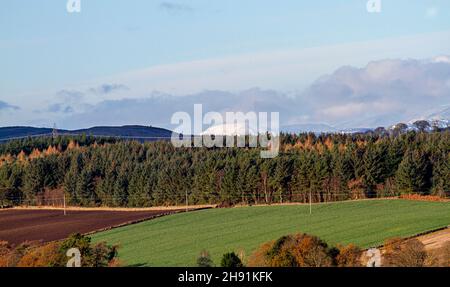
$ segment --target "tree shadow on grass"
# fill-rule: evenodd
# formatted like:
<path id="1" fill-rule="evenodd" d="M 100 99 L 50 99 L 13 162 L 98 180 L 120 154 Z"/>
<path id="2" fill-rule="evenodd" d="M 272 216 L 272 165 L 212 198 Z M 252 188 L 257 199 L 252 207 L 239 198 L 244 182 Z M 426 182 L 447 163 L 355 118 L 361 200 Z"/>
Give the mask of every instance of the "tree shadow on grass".
<path id="1" fill-rule="evenodd" d="M 146 267 L 146 264 L 144 263 L 136 263 L 134 264 L 125 266 L 128 267 Z"/>

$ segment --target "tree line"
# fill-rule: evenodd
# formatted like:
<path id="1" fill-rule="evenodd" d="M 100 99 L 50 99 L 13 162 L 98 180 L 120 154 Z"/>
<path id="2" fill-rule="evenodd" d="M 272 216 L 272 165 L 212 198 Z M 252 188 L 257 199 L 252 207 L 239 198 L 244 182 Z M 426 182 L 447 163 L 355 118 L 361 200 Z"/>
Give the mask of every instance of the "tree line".
<path id="1" fill-rule="evenodd" d="M 224 205 L 299 202 L 322 202 L 355 199 L 397 196 L 403 194 L 431 195 L 445 197 L 450 195 L 450 179 L 449 131 L 436 132 L 410 132 L 398 135 L 366 134 L 349 135 L 345 134 L 281 134 L 281 150 L 279 156 L 273 159 L 261 159 L 259 148 L 176 148 L 169 142 L 164 141 L 143 143 L 110 139 L 99 139 L 88 136 L 45 138 L 32 138 L 0 144 L 0 206 L 27 204 L 32 205 L 61 203 L 63 195 L 69 205 L 84 206 L 140 207 L 184 204 L 187 198 L 190 204 L 220 204 Z"/>

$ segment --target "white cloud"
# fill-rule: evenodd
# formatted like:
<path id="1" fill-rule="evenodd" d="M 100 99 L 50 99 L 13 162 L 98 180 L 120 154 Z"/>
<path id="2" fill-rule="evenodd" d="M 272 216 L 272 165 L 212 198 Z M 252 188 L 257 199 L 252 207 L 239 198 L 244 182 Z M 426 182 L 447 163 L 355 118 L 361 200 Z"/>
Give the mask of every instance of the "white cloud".
<path id="1" fill-rule="evenodd" d="M 348 119 L 355 118 L 359 118 L 363 117 L 369 113 L 376 111 L 377 114 L 382 114 L 390 112 L 394 112 L 400 108 L 400 104 L 393 102 L 389 102 L 385 100 L 378 101 L 368 103 L 354 102 L 328 107 L 327 107 L 322 110 L 317 111 L 317 115 L 322 115 L 329 120 L 327 121 L 336 124 L 336 120 Z"/>
<path id="2" fill-rule="evenodd" d="M 298 125 L 323 124 L 343 128 L 388 126 L 395 123 L 419 117 L 426 111 L 450 103 L 450 63 L 433 59 L 423 60 L 397 60 L 392 59 L 371 62 L 361 68 L 347 66 L 337 69 L 334 73 L 321 77 L 302 93 L 290 95 L 270 90 L 252 89 L 241 92 L 210 91 L 188 95 L 183 97 L 164 94 L 155 94 L 151 97 L 105 101 L 93 106 L 86 112 L 66 118 L 65 124 L 76 124 L 85 127 L 90 125 L 119 124 L 149 124 L 171 128 L 169 124 L 171 115 L 176 112 L 181 111 L 192 114 L 194 104 L 203 104 L 204 113 L 212 111 L 223 113 L 227 111 L 253 112 L 279 112 L 281 126 Z"/>
<path id="3" fill-rule="evenodd" d="M 394 38 L 375 41 L 352 43 L 296 50 L 274 51 L 232 56 L 215 59 L 210 59 L 156 66 L 145 69 L 133 71 L 105 79 L 99 81 L 104 82 L 121 82 L 134 91 L 128 95 L 132 97 L 144 97 L 151 91 L 160 91 L 178 95 L 184 95 L 197 92 L 216 89 L 234 91 L 244 90 L 253 87 L 260 87 L 266 89 L 275 89 L 285 91 L 302 90 L 320 76 L 341 66 L 348 65 L 360 67 L 371 61 L 386 58 L 425 58 L 434 55 L 447 53 L 450 46 L 450 32 L 445 32 Z M 118 94 L 113 99 L 118 99 L 122 94 Z M 95 82 L 89 85 L 97 85 Z"/>
<path id="4" fill-rule="evenodd" d="M 421 69 L 432 64 L 439 64 L 441 70 L 443 64 L 450 62 L 449 57 L 441 56 L 427 62 L 404 60 L 409 58 L 424 59 L 436 55 L 445 55 L 450 49 L 450 31 L 365 42 L 353 43 L 296 50 L 264 52 L 156 66 L 93 80 L 71 86 L 60 87 L 60 91 L 82 91 L 82 103 L 71 105 L 77 113 L 89 112 L 91 107 L 107 101 L 115 101 L 148 99 L 154 90 L 176 96 L 196 95 L 206 90 L 216 90 L 227 91 L 231 93 L 207 93 L 210 98 L 203 101 L 214 102 L 220 98 L 219 102 L 232 107 L 233 98 L 228 98 L 229 94 L 240 95 L 239 91 L 246 90 L 252 87 L 259 87 L 263 90 L 271 89 L 291 95 L 298 95 L 299 91 L 308 90 L 301 98 L 302 103 L 297 103 L 296 112 L 286 112 L 289 116 L 287 121 L 292 124 L 303 122 L 344 122 L 349 119 L 339 116 L 345 108 L 356 110 L 360 107 L 376 103 L 406 103 L 405 109 L 395 111 L 406 116 L 417 111 L 421 104 L 431 105 L 442 100 L 442 94 L 449 89 L 449 79 L 442 79 L 442 71 L 435 68 L 428 71 Z M 10 102 L 21 102 L 21 110 L 17 112 L 14 119 L 0 115 L 0 119 L 4 125 L 22 123 L 32 123 L 36 121 L 33 109 L 46 110 L 49 105 L 63 102 L 63 98 L 55 99 L 55 90 L 17 95 L 7 95 L 4 100 Z M 119 83 L 124 89 L 114 89 L 114 93 L 92 93 L 92 87 L 101 87 L 105 83 Z M 383 110 L 392 113 L 395 109 L 390 106 L 391 110 L 378 108 L 362 114 L 365 119 L 369 117 L 377 118 Z M 74 126 L 79 124 L 90 125 L 88 120 L 78 118 L 69 123 Z M 315 81 L 318 77 L 342 67 L 338 72 Z M 134 114 L 130 114 L 122 120 L 132 124 Z M 48 114 L 48 122 L 59 121 Z M 280 101 L 278 106 L 293 104 L 289 102 Z M 375 62 L 370 62 L 378 59 L 400 59 Z M 319 109 L 324 111 L 328 109 L 328 114 L 318 113 Z M 321 90 L 310 93 L 319 86 Z M 121 118 L 111 119 L 119 122 Z M 124 105 L 121 110 L 126 113 Z M 38 117 L 46 117 L 43 113 Z M 365 67 L 368 62 L 372 63 Z"/>
<path id="5" fill-rule="evenodd" d="M 347 117 L 350 115 L 354 116 L 358 116 L 368 108 L 367 104 L 361 103 L 349 103 L 347 104 L 339 105 L 326 108 L 322 111 L 319 111 L 319 113 L 323 113 L 326 117 L 327 116 L 334 118 L 338 118 Z"/>
<path id="6" fill-rule="evenodd" d="M 448 84 L 450 77 L 450 62 L 444 61 L 445 55 L 438 60 L 383 60 L 372 62 L 363 68 L 348 67 L 342 67 L 332 74 L 321 78 L 312 85 L 303 97 L 308 101 L 316 116 L 314 121 L 351 125 L 365 126 L 369 127 L 375 124 L 384 125 L 389 123 L 385 121 L 401 121 L 417 116 L 425 109 L 429 109 L 450 102 L 450 88 Z"/>
<path id="7" fill-rule="evenodd" d="M 6 102 L 0 100 L 0 110 L 19 110 L 20 108 L 18 106 L 12 105 Z"/>

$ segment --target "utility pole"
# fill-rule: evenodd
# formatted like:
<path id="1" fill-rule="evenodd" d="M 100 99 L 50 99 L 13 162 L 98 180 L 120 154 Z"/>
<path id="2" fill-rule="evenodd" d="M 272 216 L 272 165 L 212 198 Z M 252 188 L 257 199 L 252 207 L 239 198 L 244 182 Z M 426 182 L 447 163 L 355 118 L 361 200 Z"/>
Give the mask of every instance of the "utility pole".
<path id="1" fill-rule="evenodd" d="M 186 189 L 186 212 L 188 212 L 188 192 Z"/>
<path id="2" fill-rule="evenodd" d="M 64 212 L 64 216 L 66 216 L 66 205 L 65 194 L 64 192 L 63 199 Z"/>
<path id="3" fill-rule="evenodd" d="M 56 123 L 53 124 L 52 134 L 52 138 L 55 139 L 56 139 L 58 135 L 57 126 L 56 128 Z"/>
<path id="4" fill-rule="evenodd" d="M 309 196 L 310 210 L 310 216 L 312 213 L 312 200 L 311 187 L 310 189 Z"/>

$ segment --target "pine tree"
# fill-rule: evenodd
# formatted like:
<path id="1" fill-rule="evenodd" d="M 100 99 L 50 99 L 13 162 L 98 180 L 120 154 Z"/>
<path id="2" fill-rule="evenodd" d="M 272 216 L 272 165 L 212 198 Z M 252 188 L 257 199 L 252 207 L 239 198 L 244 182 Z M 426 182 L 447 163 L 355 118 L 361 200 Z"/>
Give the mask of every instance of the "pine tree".
<path id="1" fill-rule="evenodd" d="M 83 206 L 87 206 L 94 205 L 95 203 L 95 197 L 93 181 L 92 175 L 89 169 L 85 168 L 86 169 L 83 169 L 79 175 L 76 180 L 75 189 L 76 198 L 77 198 L 79 204 Z"/>
<path id="2" fill-rule="evenodd" d="M 427 159 L 427 155 L 423 152 L 419 150 L 410 150 L 406 152 L 406 153 L 402 161 L 399 166 L 396 177 L 397 185 L 400 192 L 405 193 L 421 193 L 419 194 L 429 193 L 428 187 L 429 185 L 429 167 Z"/>
<path id="3" fill-rule="evenodd" d="M 76 165 L 72 165 L 69 170 L 66 174 L 64 178 L 63 185 L 63 189 L 66 195 L 67 199 L 67 203 L 74 205 L 78 205 L 80 203 L 80 199 L 78 198 L 76 188 L 77 184 L 78 172 Z"/>
<path id="4" fill-rule="evenodd" d="M 36 199 L 41 198 L 44 191 L 45 185 L 45 173 L 46 173 L 44 160 L 40 158 L 31 161 L 26 171 L 25 176 L 25 183 L 24 190 L 25 196 L 29 203 L 36 202 Z"/>
<path id="5" fill-rule="evenodd" d="M 350 195 L 348 188 L 348 180 L 350 179 L 351 175 L 349 164 L 346 158 L 342 155 L 336 150 L 333 152 L 332 171 L 331 190 L 334 200 L 344 200 L 349 199 Z"/>
<path id="6" fill-rule="evenodd" d="M 292 161 L 288 161 L 285 157 L 279 155 L 274 162 L 276 163 L 269 181 L 271 187 L 274 191 L 277 197 L 279 202 L 282 203 L 290 199 L 288 192 L 288 184 L 292 175 Z"/>
<path id="7" fill-rule="evenodd" d="M 367 196 L 372 197 L 376 196 L 376 191 L 375 189 L 376 185 L 384 182 L 386 178 L 386 152 L 387 150 L 385 146 L 381 144 L 377 144 L 369 143 L 367 147 L 363 158 L 364 168 L 364 172 L 362 178 L 365 185 L 367 189 Z"/>
<path id="8" fill-rule="evenodd" d="M 236 181 L 237 175 L 236 170 L 233 163 L 230 162 L 225 168 L 222 182 L 221 187 L 221 195 L 220 193 L 222 203 L 230 204 L 234 204 L 238 202 L 240 198 L 239 197 L 239 193 L 236 189 Z"/>
<path id="9" fill-rule="evenodd" d="M 441 153 L 437 158 L 433 166 L 433 175 L 432 179 L 433 189 L 432 187 L 433 194 L 443 197 L 450 196 L 450 153 Z"/>
<path id="10" fill-rule="evenodd" d="M 119 172 L 115 181 L 114 182 L 112 196 L 112 202 L 114 206 L 118 206 L 118 207 L 127 205 L 127 201 L 128 193 L 127 189 L 128 185 L 128 181 L 127 172 L 125 168 L 121 168 Z"/>

